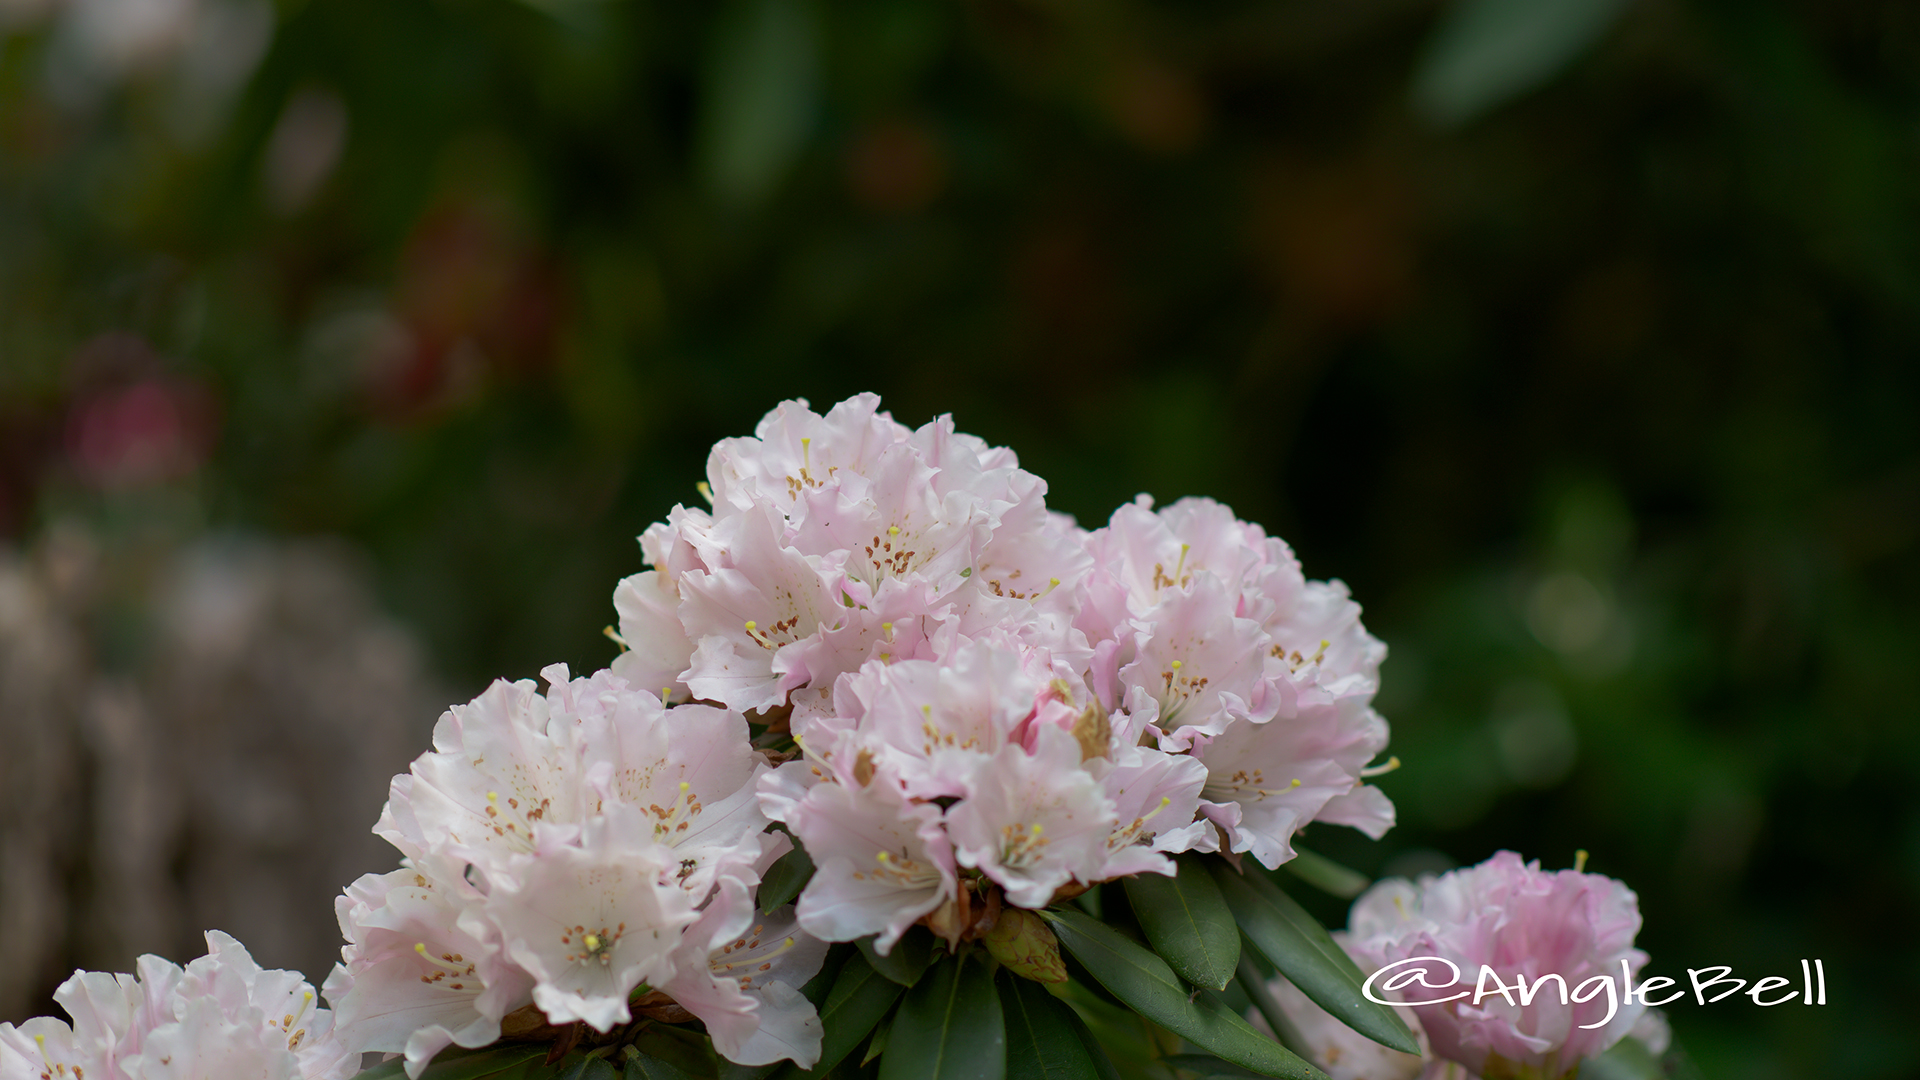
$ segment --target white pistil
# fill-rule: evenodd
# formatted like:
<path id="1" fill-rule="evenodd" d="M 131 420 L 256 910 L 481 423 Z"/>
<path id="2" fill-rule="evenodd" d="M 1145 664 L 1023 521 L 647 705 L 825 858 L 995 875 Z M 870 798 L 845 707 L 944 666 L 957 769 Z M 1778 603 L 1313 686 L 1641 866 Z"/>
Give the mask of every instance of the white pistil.
<path id="1" fill-rule="evenodd" d="M 1379 765 L 1363 768 L 1360 772 L 1360 777 L 1367 778 L 1387 774 L 1400 768 L 1402 764 L 1401 760 L 1396 756 L 1391 756 L 1387 762 Z"/>

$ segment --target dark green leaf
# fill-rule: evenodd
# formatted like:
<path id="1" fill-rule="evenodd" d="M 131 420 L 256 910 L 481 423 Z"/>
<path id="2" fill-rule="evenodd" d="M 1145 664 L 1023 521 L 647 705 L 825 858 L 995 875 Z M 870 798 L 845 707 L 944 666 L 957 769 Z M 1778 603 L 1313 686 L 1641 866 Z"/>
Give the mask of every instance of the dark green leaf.
<path id="1" fill-rule="evenodd" d="M 621 1080 L 620 1072 L 604 1057 L 587 1054 L 573 1054 L 562 1060 L 557 1067 L 554 1074 L 555 1080 Z"/>
<path id="2" fill-rule="evenodd" d="M 1007 1080 L 1099 1080 L 1100 1071 L 1072 1025 L 1072 1010 L 1034 981 L 1013 977 L 1002 991 L 1001 999 L 1005 1017 Z"/>
<path id="3" fill-rule="evenodd" d="M 1364 978 L 1356 965 L 1312 917 L 1285 893 L 1259 873 L 1240 874 L 1222 860 L 1212 868 L 1223 897 L 1248 940 L 1305 995 L 1346 1025 L 1387 1047 L 1407 1053 L 1419 1054 L 1418 1043 L 1391 1007 L 1368 1000 L 1361 991 Z"/>
<path id="4" fill-rule="evenodd" d="M 776 860 L 763 876 L 757 895 L 757 901 L 763 913 L 768 914 L 794 900 L 807 884 L 814 872 L 814 864 L 796 838 L 793 849 Z"/>
<path id="5" fill-rule="evenodd" d="M 1365 875 L 1296 845 L 1294 858 L 1283 864 L 1285 869 L 1309 884 L 1339 898 L 1352 899 L 1365 890 L 1371 882 Z"/>
<path id="6" fill-rule="evenodd" d="M 1195 1073 L 1202 1077 L 1215 1078 L 1237 1078 L 1258 1077 L 1256 1073 L 1211 1055 L 1192 1053 L 1183 1053 L 1162 1058 L 1163 1063 L 1181 1071 Z"/>
<path id="7" fill-rule="evenodd" d="M 646 1053 L 634 1046 L 626 1046 L 623 1051 L 625 1059 L 623 1080 L 692 1080 L 688 1073 L 670 1061 Z"/>
<path id="8" fill-rule="evenodd" d="M 1186 981 L 1222 990 L 1232 978 L 1239 960 L 1240 934 L 1204 862 L 1218 858 L 1189 853 L 1175 857 L 1177 876 L 1142 874 L 1125 879 L 1125 890 L 1138 921 L 1155 951 Z"/>
<path id="9" fill-rule="evenodd" d="M 885 957 L 875 953 L 873 937 L 860 939 L 857 944 L 861 952 L 876 972 L 905 987 L 913 987 L 934 958 L 936 940 L 930 931 L 920 926 L 914 926 L 895 943 L 891 951 Z"/>
<path id="10" fill-rule="evenodd" d="M 1592 45 L 1611 27 L 1625 6 L 1625 0 L 1461 0 L 1448 6 L 1420 61 L 1414 80 L 1414 103 L 1431 118 L 1442 123 L 1460 123 L 1548 81 Z"/>
<path id="11" fill-rule="evenodd" d="M 714 1052 L 709 1038 L 698 1032 L 670 1025 L 654 1024 L 645 1028 L 633 1039 L 633 1045 L 639 1052 L 672 1065 L 691 1077 L 715 1077 L 719 1071 L 720 1060 Z"/>
<path id="12" fill-rule="evenodd" d="M 1046 912 L 1066 949 L 1110 992 L 1144 1016 L 1225 1059 L 1269 1076 L 1326 1080 L 1323 1073 L 1256 1030 L 1214 998 L 1192 994 L 1160 957 L 1075 909 Z"/>
<path id="13" fill-rule="evenodd" d="M 1074 1008 L 1068 1006 L 1064 1011 L 1064 1019 L 1087 1052 L 1095 1070 L 1098 1080 L 1122 1080 L 1119 1071 L 1107 1054 L 1106 1050 L 1096 1038 Z"/>
<path id="14" fill-rule="evenodd" d="M 863 1067 L 884 1053 L 891 1027 L 891 1018 L 883 1020 L 875 1029 L 860 1062 Z"/>
<path id="15" fill-rule="evenodd" d="M 1243 954 L 1239 967 L 1239 987 L 1269 1024 L 1282 1044 L 1303 1057 L 1310 1056 L 1304 1039 L 1268 988 L 1266 979 L 1255 963 L 1252 955 Z"/>
<path id="16" fill-rule="evenodd" d="M 1599 1057 L 1582 1063 L 1579 1072 L 1580 1080 L 1663 1080 L 1666 1074 L 1658 1058 L 1640 1041 L 1630 1036 L 1623 1039 Z"/>
<path id="17" fill-rule="evenodd" d="M 739 0 L 727 7 L 719 25 L 704 80 L 699 142 L 702 171 L 711 190 L 733 204 L 754 205 L 767 198 L 803 149 L 813 125 L 819 78 L 817 33 L 811 5 L 790 0 Z"/>
<path id="18" fill-rule="evenodd" d="M 991 972 L 984 963 L 961 957 L 935 966 L 907 995 L 895 1017 L 886 1052 L 880 1061 L 879 1080 L 1003 1080 L 1006 1072 L 1006 1035 L 1002 1010 Z"/>
<path id="19" fill-rule="evenodd" d="M 782 1076 L 822 1077 L 849 1054 L 883 1018 L 903 991 L 901 985 L 879 975 L 857 951 L 847 957 L 820 1011 L 823 1028 L 822 1056 L 814 1069 L 782 1071 Z"/>
<path id="20" fill-rule="evenodd" d="M 455 1048 L 440 1053 L 422 1072 L 422 1077 L 434 1080 L 474 1080 L 495 1075 L 535 1057 L 544 1057 L 550 1048 L 543 1044 L 510 1044 L 471 1051 Z M 393 1080 L 404 1077 L 404 1059 L 395 1059 L 360 1074 L 356 1080 Z"/>

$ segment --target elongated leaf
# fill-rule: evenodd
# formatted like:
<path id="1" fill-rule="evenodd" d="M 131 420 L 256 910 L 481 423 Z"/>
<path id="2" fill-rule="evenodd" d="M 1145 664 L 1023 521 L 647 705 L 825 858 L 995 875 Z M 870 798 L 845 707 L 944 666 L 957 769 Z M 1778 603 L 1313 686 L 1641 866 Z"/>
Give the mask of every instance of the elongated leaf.
<path id="1" fill-rule="evenodd" d="M 1253 1005 L 1266 1020 L 1280 1042 L 1296 1053 L 1306 1057 L 1310 1053 L 1304 1039 L 1268 988 L 1267 981 L 1255 964 L 1251 955 L 1243 954 L 1238 970 L 1239 984 Z"/>
<path id="2" fill-rule="evenodd" d="M 1178 1054 L 1162 1059 L 1164 1063 L 1178 1070 L 1195 1073 L 1203 1077 L 1247 1078 L 1259 1075 L 1211 1055 L 1199 1054 Z"/>
<path id="3" fill-rule="evenodd" d="M 1099 1080 L 1100 1071 L 1070 1022 L 1071 1009 L 1053 997 L 1039 983 L 1015 976 L 1001 992 L 1007 1038 L 1006 1051 L 1006 1080 Z"/>
<path id="4" fill-rule="evenodd" d="M 1133 911 L 1154 950 L 1187 982 L 1222 990 L 1233 977 L 1240 955 L 1240 935 L 1202 856 L 1190 853 L 1175 857 L 1177 876 L 1142 874 L 1125 879 L 1125 889 Z"/>
<path id="5" fill-rule="evenodd" d="M 1063 1018 L 1088 1054 L 1099 1080 L 1121 1080 L 1120 1072 L 1108 1056 L 1105 1049 L 1093 1034 L 1075 1009 L 1069 1006 L 1064 1009 Z"/>
<path id="6" fill-rule="evenodd" d="M 1113 1080 L 1166 1080 L 1165 1074 L 1152 1063 L 1169 1054 L 1178 1051 L 1184 1040 L 1136 1011 L 1114 1001 L 1099 986 L 1098 982 L 1082 968 L 1075 979 L 1065 983 L 1048 985 L 1047 989 L 1071 1009 L 1116 1076 Z"/>
<path id="7" fill-rule="evenodd" d="M 1268 1076 L 1325 1080 L 1325 1074 L 1256 1030 L 1214 998 L 1190 994 L 1165 961 L 1111 928 L 1074 909 L 1046 912 L 1064 946 L 1110 992 L 1144 1016 L 1229 1061 Z"/>
<path id="8" fill-rule="evenodd" d="M 1222 895 L 1247 939 L 1306 996 L 1349 1027 L 1381 1044 L 1406 1053 L 1420 1053 L 1411 1032 L 1390 1007 L 1368 1000 L 1361 991 L 1364 978 L 1356 965 L 1319 924 L 1279 888 L 1257 873 L 1242 875 L 1222 860 L 1212 869 Z"/>
<path id="9" fill-rule="evenodd" d="M 691 1077 L 711 1077 L 716 1075 L 721 1062 L 707 1037 L 691 1030 L 670 1025 L 648 1025 L 633 1041 L 634 1048 L 648 1056 L 672 1065 Z"/>
<path id="10" fill-rule="evenodd" d="M 905 987 L 913 987 L 934 959 L 935 940 L 931 932 L 916 925 L 898 940 L 886 956 L 879 956 L 874 949 L 874 937 L 860 939 L 857 943 L 862 954 L 877 973 Z"/>
<path id="11" fill-rule="evenodd" d="M 1006 1037 L 1003 1013 L 992 976 L 985 964 L 962 957 L 935 966 L 907 995 L 893 1021 L 887 1051 L 880 1061 L 879 1080 L 1004 1080 L 1006 1073 Z"/>
<path id="12" fill-rule="evenodd" d="M 621 1080 L 621 1072 L 602 1056 L 575 1054 L 569 1056 L 557 1065 L 555 1075 L 556 1080 Z"/>
<path id="13" fill-rule="evenodd" d="M 763 876 L 756 898 L 762 913 L 768 914 L 794 900 L 810 880 L 814 872 L 814 864 L 796 839 L 794 848 L 776 860 Z"/>
<path id="14" fill-rule="evenodd" d="M 891 1017 L 882 1020 L 875 1029 L 860 1062 L 863 1067 L 884 1053 L 891 1028 Z"/>
<path id="15" fill-rule="evenodd" d="M 1365 875 L 1308 850 L 1295 846 L 1295 857 L 1284 864 L 1285 869 L 1309 884 L 1341 899 L 1352 899 L 1365 890 L 1371 882 Z"/>
<path id="16" fill-rule="evenodd" d="M 476 1051 L 454 1050 L 442 1053 L 422 1071 L 422 1078 L 434 1080 L 476 1080 L 494 1075 L 536 1057 L 543 1057 L 551 1049 L 543 1044 L 510 1044 Z M 355 1080 L 394 1080 L 405 1077 L 404 1059 L 395 1059 L 360 1074 Z"/>
<path id="17" fill-rule="evenodd" d="M 1608 32 L 1626 6 L 1626 0 L 1460 0 L 1450 5 L 1426 47 L 1413 81 L 1415 104 L 1431 118 L 1445 124 L 1458 124 L 1549 81 Z"/>
<path id="18" fill-rule="evenodd" d="M 780 1075 L 811 1078 L 823 1076 L 839 1063 L 873 1030 L 903 992 L 901 985 L 879 975 L 857 951 L 847 957 L 820 1011 L 823 1028 L 822 1056 L 813 1070 L 785 1069 Z"/>
<path id="19" fill-rule="evenodd" d="M 650 1055 L 631 1045 L 623 1049 L 625 1060 L 622 1080 L 692 1080 L 688 1073 L 668 1060 Z"/>

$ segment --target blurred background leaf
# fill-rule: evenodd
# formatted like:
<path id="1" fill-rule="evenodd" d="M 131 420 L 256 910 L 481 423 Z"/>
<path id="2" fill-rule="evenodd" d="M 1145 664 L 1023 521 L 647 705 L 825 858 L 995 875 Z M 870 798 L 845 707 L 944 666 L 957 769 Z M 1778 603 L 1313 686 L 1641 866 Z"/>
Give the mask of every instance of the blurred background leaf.
<path id="1" fill-rule="evenodd" d="M 1443 124 L 1459 124 L 1549 80 L 1588 49 L 1613 25 L 1629 0 L 1454 0 L 1437 26 L 1414 71 L 1414 102 L 1427 116 Z"/>

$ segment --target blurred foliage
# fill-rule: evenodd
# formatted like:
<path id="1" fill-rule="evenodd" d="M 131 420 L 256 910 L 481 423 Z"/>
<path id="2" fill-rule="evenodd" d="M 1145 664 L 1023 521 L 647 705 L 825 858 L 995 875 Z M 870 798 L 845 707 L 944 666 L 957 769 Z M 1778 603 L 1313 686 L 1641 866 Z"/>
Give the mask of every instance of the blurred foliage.
<path id="1" fill-rule="evenodd" d="M 1385 780 L 1404 822 L 1383 844 L 1318 829 L 1307 842 L 1366 870 L 1416 872 L 1510 848 L 1563 865 L 1577 846 L 1640 891 L 1655 974 L 1725 963 L 1749 978 L 1824 957 L 1835 1003 L 1825 1009 L 1673 1006 L 1675 1031 L 1706 1077 L 1903 1076 L 1914 1056 L 1902 986 L 1920 894 L 1920 803 L 1915 800 L 1920 391 L 1920 7 L 1895 0 L 1572 0 L 968 1 L 182 0 L 168 22 L 104 19 L 93 0 L 0 0 L 0 534 L 22 541 L 56 521 L 186 538 L 206 530 L 346 536 L 372 554 L 389 602 L 462 694 L 555 659 L 598 666 L 612 582 L 641 565 L 631 537 L 693 491 L 707 446 L 793 394 L 824 404 L 873 388 L 910 424 L 946 410 L 1050 480 L 1054 504 L 1093 523 L 1134 493 L 1215 495 L 1294 542 L 1312 575 L 1346 578 L 1393 650 L 1382 701 L 1407 768 Z"/>

